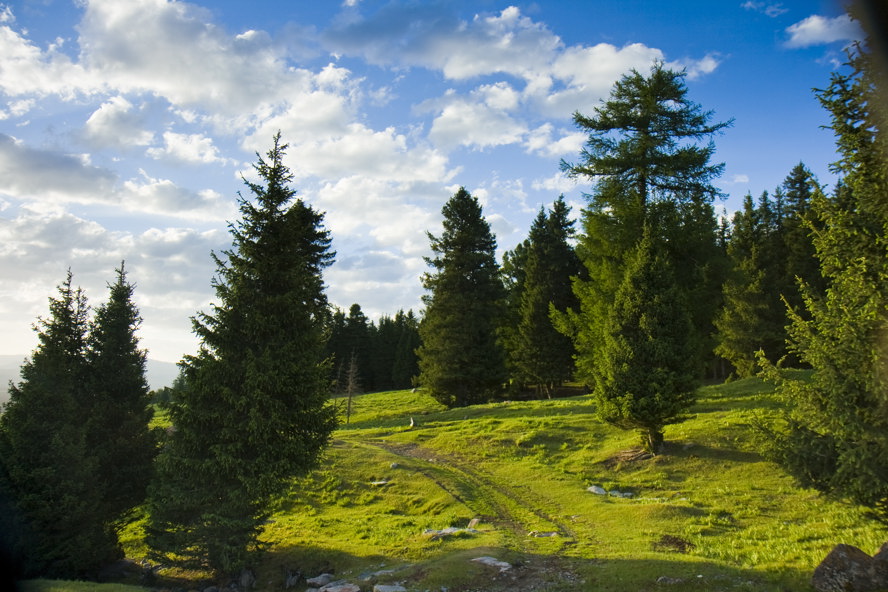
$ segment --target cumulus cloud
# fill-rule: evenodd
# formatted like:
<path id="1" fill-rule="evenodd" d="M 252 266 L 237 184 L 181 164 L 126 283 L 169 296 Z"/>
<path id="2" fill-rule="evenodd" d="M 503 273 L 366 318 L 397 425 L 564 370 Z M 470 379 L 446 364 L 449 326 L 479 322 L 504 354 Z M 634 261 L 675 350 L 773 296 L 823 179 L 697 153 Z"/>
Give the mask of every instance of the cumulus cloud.
<path id="1" fill-rule="evenodd" d="M 586 139 L 586 135 L 581 132 L 570 132 L 563 130 L 559 130 L 560 137 L 553 140 L 554 126 L 550 123 L 546 123 L 531 131 L 528 135 L 525 147 L 528 152 L 548 157 L 561 157 L 570 154 L 577 154 L 581 149 Z"/>
<path id="2" fill-rule="evenodd" d="M 99 148 L 115 147 L 121 148 L 150 145 L 154 140 L 154 133 L 145 129 L 146 121 L 144 117 L 129 100 L 122 96 L 115 96 L 102 104 L 87 120 L 84 126 L 83 136 L 93 146 Z"/>
<path id="3" fill-rule="evenodd" d="M 495 108 L 484 102 L 476 102 L 469 98 L 453 97 L 435 119 L 429 134 L 430 139 L 438 146 L 449 150 L 460 145 L 481 148 L 519 142 L 526 130 L 523 124 L 510 116 L 505 110 Z"/>
<path id="4" fill-rule="evenodd" d="M 10 136 L 0 133 L 0 192 L 21 199 L 35 199 L 59 202 L 81 201 L 88 203 L 106 203 L 113 200 L 113 191 L 116 175 L 109 170 L 89 165 L 82 156 L 31 148 Z"/>
<path id="5" fill-rule="evenodd" d="M 858 23 L 852 20 L 849 15 L 845 14 L 832 18 L 813 15 L 785 29 L 790 38 L 786 41 L 786 47 L 799 48 L 832 43 L 838 41 L 851 41 L 863 39 L 863 33 Z"/>
<path id="6" fill-rule="evenodd" d="M 163 148 L 150 148 L 146 154 L 155 159 L 168 159 L 187 164 L 206 164 L 219 163 L 224 164 L 230 161 L 221 156 L 218 149 L 213 143 L 213 139 L 200 134 L 182 134 L 168 131 L 163 134 L 164 144 Z"/>
<path id="7" fill-rule="evenodd" d="M 220 230 L 200 231 L 179 228 L 151 229 L 137 233 L 113 231 L 97 223 L 57 209 L 22 206 L 7 217 L 0 217 L 0 268 L 4 269 L 4 282 L 0 283 L 0 322 L 4 327 L 4 337 L 17 343 L 33 342 L 31 325 L 38 316 L 45 316 L 47 297 L 55 295 L 55 289 L 70 268 L 74 275 L 74 283 L 84 289 L 91 303 L 95 304 L 107 298 L 107 283 L 113 280 L 114 270 L 125 259 L 129 279 L 136 284 L 134 299 L 143 316 L 142 343 L 152 358 L 176 362 L 187 351 L 182 351 L 182 337 L 190 332 L 189 317 L 209 303 L 212 291 L 210 283 L 214 268 L 209 251 L 223 249 L 229 241 L 225 232 Z M 23 350 L 9 353 L 25 354 Z"/>

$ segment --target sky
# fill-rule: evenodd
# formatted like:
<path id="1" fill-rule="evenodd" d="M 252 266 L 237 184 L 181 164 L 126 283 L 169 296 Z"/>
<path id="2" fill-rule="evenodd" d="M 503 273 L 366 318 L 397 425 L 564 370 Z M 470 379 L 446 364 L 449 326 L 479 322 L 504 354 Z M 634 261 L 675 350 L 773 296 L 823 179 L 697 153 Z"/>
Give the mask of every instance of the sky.
<path id="1" fill-rule="evenodd" d="M 228 224 L 238 219 L 237 192 L 249 195 L 243 179 L 256 179 L 252 167 L 280 129 L 298 196 L 323 213 L 337 257 L 325 274 L 329 301 L 344 310 L 356 302 L 370 318 L 421 307 L 421 278 L 430 251 L 427 233 L 440 234 L 442 205 L 462 186 L 479 199 L 502 252 L 525 239 L 535 214 L 562 194 L 578 215 L 592 184 L 562 176 L 559 162 L 575 162 L 586 137 L 572 123 L 573 112 L 590 115 L 618 79 L 633 68 L 646 73 L 655 60 L 685 72 L 689 99 L 712 113 L 712 122 L 734 120 L 715 140 L 715 161 L 726 165 L 716 184 L 727 197 L 715 204 L 725 215 L 737 210 L 744 195 L 772 191 L 800 161 L 828 187 L 836 183 L 828 166 L 837 158 L 828 118 L 811 89 L 826 87 L 860 30 L 837 1 L 698 0 L 440 1 L 201 0 L 195 3 L 166 0 L 0 0 L 0 354 L 27 356 L 36 346 L 35 321 L 48 314 L 48 301 L 69 270 L 94 307 L 103 302 L 123 260 L 143 319 L 138 335 L 150 358 L 174 363 L 199 347 L 189 319 L 214 301 L 212 255 L 231 246 Z"/>

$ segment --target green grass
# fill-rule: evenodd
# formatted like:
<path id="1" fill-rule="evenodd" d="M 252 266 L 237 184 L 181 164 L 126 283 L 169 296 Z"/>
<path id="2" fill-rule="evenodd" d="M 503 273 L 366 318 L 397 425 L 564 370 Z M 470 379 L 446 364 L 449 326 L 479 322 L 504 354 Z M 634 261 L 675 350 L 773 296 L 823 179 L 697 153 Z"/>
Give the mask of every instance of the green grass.
<path id="1" fill-rule="evenodd" d="M 502 402 L 448 411 L 421 392 L 402 391 L 361 395 L 354 399 L 350 423 L 339 428 L 319 470 L 293 484 L 290 494 L 277 502 L 262 538 L 269 546 L 258 569 L 258 590 L 280 590 L 283 569 L 299 569 L 310 576 L 328 570 L 372 589 L 372 582 L 402 582 L 410 590 L 527 590 L 531 589 L 624 591 L 660 589 L 659 576 L 682 579 L 681 590 L 808 590 L 810 573 L 834 545 L 843 541 L 873 554 L 888 537 L 887 531 L 865 518 L 860 510 L 796 487 L 791 479 L 757 452 L 754 423 L 780 406 L 768 387 L 756 379 L 702 388 L 690 420 L 666 428 L 667 454 L 635 461 L 624 452 L 636 447 L 637 435 L 604 425 L 595 418 L 593 401 L 587 396 L 541 401 Z M 505 575 L 468 560 L 486 554 L 517 565 Z M 137 524 L 128 530 L 125 541 L 130 555 L 138 559 L 145 553 Z M 631 499 L 598 496 L 586 491 L 593 484 L 634 494 Z M 480 519 L 475 532 L 462 531 L 442 539 L 424 531 L 466 527 L 472 519 Z M 530 537 L 533 531 L 559 536 Z M 381 570 L 394 570 L 388 575 L 371 576 Z"/>

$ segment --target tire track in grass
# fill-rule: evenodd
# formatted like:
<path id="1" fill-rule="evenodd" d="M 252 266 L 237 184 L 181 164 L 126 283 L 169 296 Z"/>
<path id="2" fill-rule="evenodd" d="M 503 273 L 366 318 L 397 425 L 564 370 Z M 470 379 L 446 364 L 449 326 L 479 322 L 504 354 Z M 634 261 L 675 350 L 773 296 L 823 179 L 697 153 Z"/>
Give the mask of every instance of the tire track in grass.
<path id="1" fill-rule="evenodd" d="M 393 443 L 378 441 L 362 441 L 359 445 L 381 449 L 395 456 L 413 461 L 415 470 L 432 481 L 439 487 L 474 512 L 477 517 L 493 525 L 509 536 L 517 547 L 523 550 L 528 544 L 529 530 L 556 532 L 561 543 L 561 549 L 574 544 L 575 534 L 570 527 L 539 507 L 539 500 L 496 481 L 480 471 L 468 461 L 451 454 L 443 454 L 412 443 Z"/>

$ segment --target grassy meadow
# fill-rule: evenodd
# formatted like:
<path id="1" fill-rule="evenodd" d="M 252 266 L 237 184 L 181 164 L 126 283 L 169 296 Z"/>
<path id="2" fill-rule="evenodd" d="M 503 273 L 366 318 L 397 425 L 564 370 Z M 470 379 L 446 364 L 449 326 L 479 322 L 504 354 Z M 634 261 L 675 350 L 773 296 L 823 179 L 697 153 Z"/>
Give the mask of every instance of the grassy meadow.
<path id="1" fill-rule="evenodd" d="M 888 537 L 888 532 L 864 518 L 861 511 L 796 487 L 791 479 L 756 451 L 754 421 L 777 408 L 769 387 L 756 379 L 702 388 L 690 420 L 666 428 L 667 454 L 647 459 L 633 451 L 638 437 L 598 422 L 589 395 L 541 401 L 514 401 L 447 410 L 421 392 L 401 391 L 360 395 L 353 400 L 350 424 L 340 426 L 323 460 L 324 468 L 293 484 L 292 493 L 277 503 L 262 538 L 269 546 L 257 571 L 259 590 L 282 590 L 285 570 L 298 569 L 309 578 L 326 570 L 372 591 L 373 583 L 401 583 L 408 590 L 488 591 L 557 590 L 633 591 L 638 590 L 808 590 L 811 571 L 837 542 L 845 542 L 873 554 Z M 125 534 L 128 556 L 138 559 L 146 554 L 137 522 Z M 488 555 L 514 566 L 505 572 L 469 560 Z M 595 495 L 587 490 L 591 485 L 633 494 L 631 498 Z M 62 592 L 46 582 L 31 582 L 29 592 Z M 434 533 L 449 527 L 457 529 L 448 535 Z M 167 571 L 163 575 L 200 577 Z"/>

